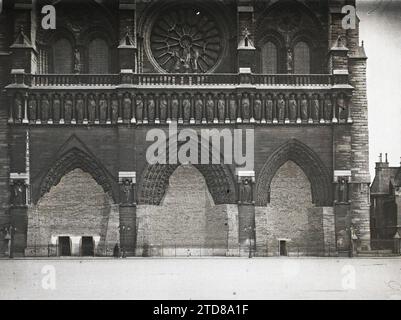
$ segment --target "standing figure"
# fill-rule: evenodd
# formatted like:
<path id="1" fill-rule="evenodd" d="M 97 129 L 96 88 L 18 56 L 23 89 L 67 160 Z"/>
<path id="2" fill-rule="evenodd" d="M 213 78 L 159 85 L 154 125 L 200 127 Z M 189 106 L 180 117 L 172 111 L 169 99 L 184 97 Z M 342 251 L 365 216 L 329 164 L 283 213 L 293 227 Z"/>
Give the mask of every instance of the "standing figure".
<path id="1" fill-rule="evenodd" d="M 201 95 L 197 95 L 195 102 L 195 119 L 197 122 L 201 122 L 203 117 L 203 106 L 204 106 L 202 97 Z"/>
<path id="2" fill-rule="evenodd" d="M 293 69 L 293 54 L 291 49 L 288 49 L 287 52 L 287 71 L 288 73 L 292 73 Z"/>
<path id="3" fill-rule="evenodd" d="M 24 107 L 24 102 L 20 94 L 17 94 L 15 98 L 15 119 L 19 121 L 22 121 L 23 117 Z"/>
<path id="4" fill-rule="evenodd" d="M 89 94 L 88 99 L 88 120 L 90 123 L 94 123 L 97 119 L 96 118 L 96 110 L 97 106 L 95 98 L 93 94 Z"/>
<path id="5" fill-rule="evenodd" d="M 80 52 L 78 48 L 76 48 L 74 52 L 74 72 L 79 74 L 81 71 L 81 57 Z"/>
<path id="6" fill-rule="evenodd" d="M 141 96 L 137 96 L 136 99 L 136 118 L 138 122 L 142 123 L 143 120 L 144 106 L 143 100 Z"/>
<path id="7" fill-rule="evenodd" d="M 244 120 L 248 121 L 250 118 L 250 102 L 249 95 L 246 93 L 245 93 L 242 99 L 242 120 Z"/>
<path id="8" fill-rule="evenodd" d="M 231 95 L 229 102 L 229 116 L 231 121 L 235 121 L 236 119 L 237 113 L 236 115 L 237 107 L 237 103 L 234 95 Z"/>
<path id="9" fill-rule="evenodd" d="M 101 123 L 105 123 L 109 118 L 108 113 L 108 104 L 106 98 L 104 94 L 101 94 L 99 98 L 99 119 Z"/>
<path id="10" fill-rule="evenodd" d="M 76 119 L 78 123 L 82 123 L 84 118 L 85 108 L 85 103 L 82 95 L 80 94 L 78 94 L 76 98 Z"/>
<path id="11" fill-rule="evenodd" d="M 220 122 L 224 122 L 225 118 L 225 102 L 224 95 L 220 94 L 222 95 L 219 95 L 218 104 L 218 117 Z"/>
<path id="12" fill-rule="evenodd" d="M 277 102 L 277 108 L 278 120 L 279 122 L 283 122 L 285 117 L 285 102 L 283 94 L 279 94 Z"/>
<path id="13" fill-rule="evenodd" d="M 167 120 L 168 102 L 165 94 L 162 94 L 160 98 L 159 108 L 160 118 L 161 121 L 164 122 Z"/>
<path id="14" fill-rule="evenodd" d="M 308 100 L 306 95 L 304 93 L 301 97 L 300 107 L 301 119 L 303 121 L 307 121 L 308 119 Z"/>
<path id="15" fill-rule="evenodd" d="M 183 110 L 184 120 L 185 122 L 189 122 L 191 115 L 191 104 L 190 97 L 189 97 L 186 95 L 184 95 L 183 104 Z"/>
<path id="16" fill-rule="evenodd" d="M 297 117 L 297 103 L 296 99 L 295 94 L 291 94 L 288 102 L 289 116 L 290 121 L 295 121 Z"/>
<path id="17" fill-rule="evenodd" d="M 206 106 L 207 114 L 207 118 L 208 122 L 213 122 L 214 118 L 214 112 L 215 104 L 213 98 L 213 97 L 210 93 L 207 98 Z"/>
<path id="18" fill-rule="evenodd" d="M 47 122 L 49 119 L 50 103 L 48 98 L 47 95 L 43 95 L 42 97 L 41 104 L 41 121 L 43 122 Z"/>
<path id="19" fill-rule="evenodd" d="M 253 116 L 256 121 L 260 121 L 262 118 L 262 100 L 260 94 L 258 94 L 255 96 L 254 105 L 254 109 Z"/>
<path id="20" fill-rule="evenodd" d="M 111 122 L 113 123 L 117 123 L 119 115 L 119 102 L 118 98 L 114 93 L 111 98 Z"/>
<path id="21" fill-rule="evenodd" d="M 346 120 L 348 116 L 347 107 L 346 108 L 345 98 L 343 94 L 340 94 L 337 99 L 337 105 L 339 112 L 339 119 L 342 120 Z"/>
<path id="22" fill-rule="evenodd" d="M 317 95 L 315 93 L 312 97 L 311 104 L 311 116 L 313 121 L 319 121 L 319 99 Z"/>
<path id="23" fill-rule="evenodd" d="M 333 107 L 332 102 L 330 95 L 326 95 L 325 97 L 324 106 L 324 115 L 325 120 L 330 121 L 332 120 L 332 111 Z"/>
<path id="24" fill-rule="evenodd" d="M 35 122 L 36 121 L 37 113 L 37 105 L 36 96 L 34 95 L 30 95 L 28 105 L 29 119 L 31 122 Z"/>
<path id="25" fill-rule="evenodd" d="M 153 95 L 149 95 L 147 98 L 147 117 L 150 122 L 154 122 L 156 113 L 155 99 L 154 99 Z"/>
<path id="26" fill-rule="evenodd" d="M 73 110 L 73 102 L 70 94 L 67 94 L 64 101 L 64 119 L 66 123 L 71 123 Z"/>
<path id="27" fill-rule="evenodd" d="M 179 116 L 179 100 L 176 94 L 175 93 L 172 97 L 171 104 L 171 119 L 177 121 Z"/>
<path id="28" fill-rule="evenodd" d="M 266 120 L 269 122 L 271 122 L 273 119 L 273 109 L 274 103 L 271 95 L 270 94 L 267 96 L 266 103 L 266 113 L 265 111 L 266 116 Z"/>
<path id="29" fill-rule="evenodd" d="M 53 98 L 53 120 L 57 123 L 60 121 L 61 117 L 61 102 L 60 97 L 57 93 Z"/>
<path id="30" fill-rule="evenodd" d="M 16 206 L 22 206 L 26 204 L 26 197 L 25 186 L 24 182 L 20 181 L 16 181 L 13 185 L 12 203 Z"/>
<path id="31" fill-rule="evenodd" d="M 123 120 L 125 121 L 129 121 L 131 118 L 131 112 L 132 102 L 130 97 L 128 93 L 125 93 L 123 99 Z"/>
<path id="32" fill-rule="evenodd" d="M 242 181 L 241 188 L 241 202 L 244 203 L 248 204 L 252 203 L 253 200 L 252 189 L 251 181 L 248 179 L 246 179 Z"/>

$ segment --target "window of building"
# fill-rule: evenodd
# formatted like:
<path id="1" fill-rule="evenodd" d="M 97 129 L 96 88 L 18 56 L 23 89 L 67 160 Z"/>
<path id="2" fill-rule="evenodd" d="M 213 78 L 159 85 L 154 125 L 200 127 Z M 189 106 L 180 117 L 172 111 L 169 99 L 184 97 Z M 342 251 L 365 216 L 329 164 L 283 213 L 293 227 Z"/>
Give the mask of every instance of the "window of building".
<path id="1" fill-rule="evenodd" d="M 53 72 L 57 74 L 68 74 L 72 73 L 73 65 L 73 52 L 71 44 L 67 39 L 61 38 L 54 43 L 53 48 Z"/>
<path id="2" fill-rule="evenodd" d="M 107 42 L 102 39 L 97 38 L 91 41 L 89 45 L 88 52 L 88 59 L 89 65 L 88 70 L 90 74 L 104 74 L 109 73 L 109 48 Z"/>
<path id="3" fill-rule="evenodd" d="M 277 60 L 278 56 L 277 52 L 277 48 L 275 44 L 271 42 L 267 42 L 262 48 L 262 73 L 265 74 L 276 74 L 277 72 L 277 64 L 278 66 Z"/>
<path id="4" fill-rule="evenodd" d="M 309 74 L 310 72 L 310 49 L 307 43 L 303 42 L 299 42 L 295 45 L 294 50 L 294 73 L 297 74 Z"/>
<path id="5" fill-rule="evenodd" d="M 59 256 L 71 256 L 71 241 L 70 237 L 66 236 L 60 236 L 58 239 L 58 243 L 59 249 L 58 247 Z"/>

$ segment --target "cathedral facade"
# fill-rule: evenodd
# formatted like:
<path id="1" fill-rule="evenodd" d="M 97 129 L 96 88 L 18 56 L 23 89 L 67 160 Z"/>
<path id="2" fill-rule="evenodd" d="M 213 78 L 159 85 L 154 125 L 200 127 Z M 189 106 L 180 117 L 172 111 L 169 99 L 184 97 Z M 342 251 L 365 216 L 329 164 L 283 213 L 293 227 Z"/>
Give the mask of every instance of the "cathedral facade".
<path id="1" fill-rule="evenodd" d="M 332 256 L 347 255 L 353 250 L 370 250 L 370 216 L 366 79 L 366 56 L 359 38 L 358 19 L 351 14 L 356 1 L 327 0 L 323 1 L 269 0 L 151 1 L 129 0 L 44 1 L 17 0 L 4 2 L 0 18 L 0 200 L 1 254 L 9 250 L 15 256 L 111 256 L 117 246 L 128 256 L 232 256 L 252 254 L 259 256 L 294 255 Z M 170 129 L 174 124 L 179 134 L 189 128 L 200 138 L 192 150 L 202 151 L 211 162 L 183 162 L 150 163 L 147 154 L 153 142 L 148 139 L 149 132 L 163 132 L 168 139 L 169 153 L 173 149 Z M 239 130 L 251 132 L 253 139 L 253 164 L 250 168 L 227 162 L 201 135 L 201 130 L 213 130 L 214 134 Z M 238 139 L 221 139 L 224 149 L 238 146 Z M 55 28 L 49 27 L 54 8 Z"/>

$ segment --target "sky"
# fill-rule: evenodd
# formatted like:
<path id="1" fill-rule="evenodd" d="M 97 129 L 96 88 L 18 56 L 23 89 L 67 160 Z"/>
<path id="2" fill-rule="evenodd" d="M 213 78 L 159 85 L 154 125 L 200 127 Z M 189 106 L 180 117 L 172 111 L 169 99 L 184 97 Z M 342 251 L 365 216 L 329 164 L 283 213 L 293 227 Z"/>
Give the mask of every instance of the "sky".
<path id="1" fill-rule="evenodd" d="M 360 40 L 364 42 L 365 50 L 368 57 L 367 82 L 368 88 L 370 147 L 370 168 L 372 181 L 374 177 L 374 167 L 379 158 L 379 153 L 388 154 L 390 166 L 399 166 L 401 154 L 401 0 L 357 0 L 357 14 L 360 19 Z"/>

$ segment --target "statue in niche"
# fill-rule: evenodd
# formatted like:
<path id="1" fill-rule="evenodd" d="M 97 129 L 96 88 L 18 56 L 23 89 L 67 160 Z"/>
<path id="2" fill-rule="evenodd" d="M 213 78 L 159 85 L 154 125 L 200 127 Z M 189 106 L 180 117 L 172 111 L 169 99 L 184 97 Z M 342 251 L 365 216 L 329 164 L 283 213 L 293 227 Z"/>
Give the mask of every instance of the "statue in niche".
<path id="1" fill-rule="evenodd" d="M 301 97 L 300 107 L 301 119 L 303 121 L 307 121 L 308 119 L 308 99 L 305 93 Z"/>
<path id="2" fill-rule="evenodd" d="M 177 120 L 179 116 L 179 100 L 176 94 L 175 93 L 172 97 L 171 104 L 171 116 L 172 120 Z"/>
<path id="3" fill-rule="evenodd" d="M 81 56 L 80 52 L 78 48 L 76 48 L 74 52 L 74 72 L 78 74 L 81 72 Z"/>
<path id="4" fill-rule="evenodd" d="M 237 103 L 234 95 L 231 95 L 229 102 L 229 114 L 231 122 L 236 120 L 237 113 L 236 115 L 237 107 Z"/>
<path id="5" fill-rule="evenodd" d="M 278 98 L 277 99 L 277 107 L 278 121 L 284 121 L 285 115 L 285 100 L 283 94 L 279 94 Z"/>
<path id="6" fill-rule="evenodd" d="M 64 101 L 64 119 L 66 123 L 70 123 L 72 119 L 73 107 L 73 102 L 71 97 L 68 93 Z"/>
<path id="7" fill-rule="evenodd" d="M 84 118 L 85 108 L 85 102 L 83 97 L 82 94 L 78 94 L 76 98 L 76 120 L 80 123 L 82 123 Z"/>
<path id="8" fill-rule="evenodd" d="M 338 185 L 338 201 L 342 203 L 347 203 L 348 201 L 348 182 L 347 180 L 343 178 L 339 178 Z"/>
<path id="9" fill-rule="evenodd" d="M 333 108 L 331 99 L 330 95 L 326 95 L 324 105 L 324 113 L 325 117 L 324 118 L 329 121 L 332 120 L 332 108 Z"/>
<path id="10" fill-rule="evenodd" d="M 21 121 L 23 117 L 24 107 L 24 102 L 20 94 L 17 94 L 15 98 L 15 118 L 20 121 Z"/>
<path id="11" fill-rule="evenodd" d="M 288 73 L 292 73 L 293 69 L 293 54 L 291 49 L 288 49 L 287 52 L 287 71 Z"/>
<path id="12" fill-rule="evenodd" d="M 147 104 L 148 120 L 152 122 L 154 122 L 155 118 L 156 110 L 155 104 L 155 100 L 153 96 L 154 95 L 149 95 L 147 100 Z"/>
<path id="13" fill-rule="evenodd" d="M 243 120 L 249 120 L 250 118 L 250 102 L 249 95 L 246 93 L 245 93 L 242 99 L 242 112 Z"/>
<path id="14" fill-rule="evenodd" d="M 184 98 L 182 103 L 183 105 L 184 121 L 188 122 L 191 116 L 191 104 L 190 97 L 189 97 L 186 95 L 184 95 Z"/>
<path id="15" fill-rule="evenodd" d="M 274 105 L 273 100 L 271 95 L 270 94 L 267 96 L 266 105 L 266 120 L 268 121 L 272 121 L 273 119 L 273 107 Z"/>
<path id="16" fill-rule="evenodd" d="M 215 103 L 213 99 L 213 95 L 211 94 L 210 94 L 207 96 L 206 107 L 207 120 L 211 123 L 214 119 L 214 113 Z"/>
<path id="17" fill-rule="evenodd" d="M 14 181 L 13 185 L 12 202 L 15 206 L 21 206 L 26 205 L 26 187 L 24 182 L 22 181 Z"/>
<path id="18" fill-rule="evenodd" d="M 41 121 L 43 122 L 47 122 L 49 119 L 50 103 L 48 98 L 47 95 L 43 95 L 41 101 Z"/>
<path id="19" fill-rule="evenodd" d="M 131 118 L 131 113 L 132 101 L 128 93 L 125 93 L 123 97 L 123 119 L 126 120 L 130 120 Z"/>
<path id="20" fill-rule="evenodd" d="M 252 183 L 250 179 L 244 179 L 241 184 L 241 201 L 242 203 L 251 204 L 253 200 L 252 189 Z"/>
<path id="21" fill-rule="evenodd" d="M 101 94 L 99 98 L 99 119 L 101 123 L 105 123 L 108 118 L 108 105 L 107 100 L 104 94 Z"/>
<path id="22" fill-rule="evenodd" d="M 256 121 L 260 121 L 262 117 L 262 100 L 260 94 L 257 94 L 254 101 L 254 118 Z"/>
<path id="23" fill-rule="evenodd" d="M 28 106 L 29 117 L 30 121 L 34 122 L 36 121 L 37 113 L 37 103 L 36 98 L 34 95 L 30 95 L 29 99 Z"/>
<path id="24" fill-rule="evenodd" d="M 291 94 L 289 98 L 288 104 L 289 114 L 289 118 L 291 121 L 295 121 L 297 117 L 297 101 L 295 95 L 296 94 Z"/>
<path id="25" fill-rule="evenodd" d="M 133 192 L 132 183 L 130 179 L 125 179 L 122 181 L 121 188 L 121 203 L 127 205 L 132 204 L 133 200 Z"/>
<path id="26" fill-rule="evenodd" d="M 315 93 L 312 97 L 311 104 L 311 117 L 313 121 L 318 121 L 319 119 L 319 112 L 320 108 L 319 103 L 319 98 Z"/>
<path id="27" fill-rule="evenodd" d="M 203 106 L 204 106 L 202 97 L 201 95 L 197 95 L 195 102 L 195 120 L 199 122 L 202 120 L 203 114 Z"/>
<path id="28" fill-rule="evenodd" d="M 97 107 L 96 100 L 93 94 L 89 94 L 88 99 L 88 118 L 89 122 L 93 123 L 96 119 L 96 109 Z"/>
<path id="29" fill-rule="evenodd" d="M 339 119 L 344 120 L 346 120 L 348 116 L 348 112 L 345 101 L 345 96 L 342 94 L 340 94 L 337 99 L 337 104 L 339 112 Z"/>
<path id="30" fill-rule="evenodd" d="M 160 116 L 160 120 L 164 122 L 165 121 L 167 120 L 168 104 L 168 102 L 165 94 L 162 94 L 160 98 L 159 108 Z"/>
<path id="31" fill-rule="evenodd" d="M 53 99 L 53 119 L 55 122 L 59 122 L 61 117 L 61 103 L 60 96 L 57 94 L 56 94 Z"/>
<path id="32" fill-rule="evenodd" d="M 114 93 L 111 98 L 111 119 L 112 123 L 117 123 L 119 115 L 119 102 L 118 98 Z"/>
<path id="33" fill-rule="evenodd" d="M 219 97 L 218 102 L 218 106 L 217 104 L 218 110 L 218 116 L 220 121 L 224 121 L 225 119 L 225 102 L 224 95 L 221 94 Z"/>
<path id="34" fill-rule="evenodd" d="M 135 102 L 136 117 L 137 121 L 142 122 L 143 118 L 144 105 L 143 100 L 141 96 L 137 96 Z"/>

